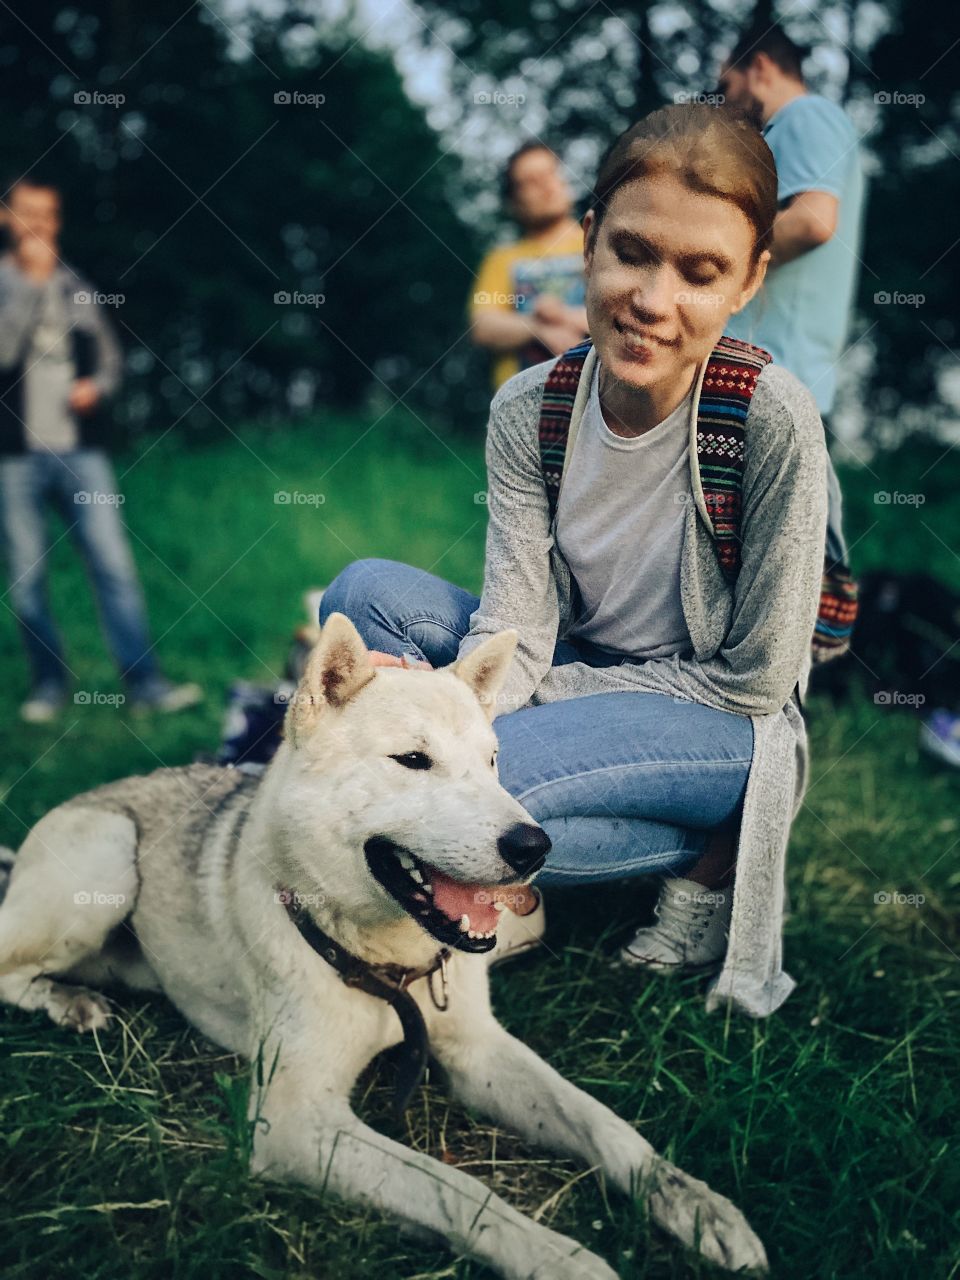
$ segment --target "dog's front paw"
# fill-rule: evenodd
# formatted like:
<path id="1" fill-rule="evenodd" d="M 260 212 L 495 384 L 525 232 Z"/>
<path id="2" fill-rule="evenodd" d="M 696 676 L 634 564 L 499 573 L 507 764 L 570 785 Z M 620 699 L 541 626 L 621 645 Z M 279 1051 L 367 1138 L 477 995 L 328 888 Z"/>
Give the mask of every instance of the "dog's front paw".
<path id="1" fill-rule="evenodd" d="M 103 1029 L 111 1019 L 112 1015 L 109 1003 L 106 998 L 95 992 L 83 988 L 58 986 L 52 991 L 49 1009 L 50 1016 L 59 1025 L 67 1027 L 79 1033 L 87 1031 Z"/>
<path id="2" fill-rule="evenodd" d="M 766 1273 L 768 1265 L 764 1247 L 741 1212 L 725 1197 L 713 1191 L 704 1183 L 666 1161 L 660 1161 L 652 1176 L 649 1205 L 654 1220 L 689 1248 L 697 1250 L 708 1260 L 733 1272 Z"/>

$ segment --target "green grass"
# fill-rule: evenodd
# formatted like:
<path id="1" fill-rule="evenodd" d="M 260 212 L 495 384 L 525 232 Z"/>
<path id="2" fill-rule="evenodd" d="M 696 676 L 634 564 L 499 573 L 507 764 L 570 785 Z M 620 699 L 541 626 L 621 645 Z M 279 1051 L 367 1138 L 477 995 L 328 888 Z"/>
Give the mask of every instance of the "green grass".
<path id="1" fill-rule="evenodd" d="M 789 862 L 793 914 L 786 929 L 787 966 L 800 985 L 780 1013 L 763 1022 L 703 1012 L 701 980 L 646 978 L 610 969 L 608 959 L 652 902 L 650 882 L 551 897 L 549 950 L 493 976 L 494 1001 L 501 1019 L 569 1077 L 605 1101 L 677 1162 L 735 1200 L 765 1242 L 776 1277 L 945 1277 L 957 1275 L 957 1155 L 959 777 L 917 756 L 915 718 L 859 697 L 839 707 L 816 697 L 809 706 L 813 781 L 793 834 Z M 392 431 L 334 419 L 287 436 L 250 432 L 237 442 L 189 453 L 169 437 L 141 459 L 118 460 L 134 544 L 164 665 L 171 675 L 201 680 L 209 694 L 204 707 L 173 717 L 136 718 L 108 707 L 73 705 L 57 727 L 20 727 L 15 712 L 27 682 L 13 619 L 0 609 L 0 651 L 7 662 L 2 711 L 8 727 L 0 769 L 0 841 L 18 845 L 30 824 L 61 799 L 109 778 L 185 762 L 216 744 L 224 689 L 239 676 L 269 683 L 279 675 L 304 588 L 327 581 L 347 562 L 369 554 L 401 557 L 478 591 L 484 550 L 483 465 L 480 443 L 442 442 L 402 418 Z M 115 1026 L 95 1039 L 57 1031 L 40 1016 L 0 1010 L 3 1069 L 0 1134 L 0 1266 L 4 1277 L 171 1278 L 300 1277 L 482 1280 L 484 1268 L 410 1241 L 378 1217 L 298 1189 L 255 1183 L 246 1177 L 245 1067 L 192 1032 L 164 1000 L 127 995 Z M 435 1083 L 421 1093 L 400 1128 L 389 1117 L 390 1069 L 384 1064 L 365 1073 L 354 1100 L 362 1117 L 416 1147 L 460 1164 L 520 1207 L 604 1254 L 625 1279 L 713 1274 L 646 1226 L 640 1214 L 569 1162 L 538 1153 L 453 1106 Z M 916 565 L 960 581 L 960 514 L 952 501 L 960 471 L 954 455 L 920 478 L 936 454 L 894 457 L 845 476 L 848 537 L 857 541 L 857 565 Z M 80 689 L 118 691 L 81 568 L 65 540 L 54 552 L 53 597 Z M 926 492 L 924 508 L 877 507 L 872 494 L 879 489 Z M 925 896 L 923 906 L 877 906 L 873 895 L 887 889 Z M 325 494 L 321 506 L 274 503 L 280 490 Z"/>

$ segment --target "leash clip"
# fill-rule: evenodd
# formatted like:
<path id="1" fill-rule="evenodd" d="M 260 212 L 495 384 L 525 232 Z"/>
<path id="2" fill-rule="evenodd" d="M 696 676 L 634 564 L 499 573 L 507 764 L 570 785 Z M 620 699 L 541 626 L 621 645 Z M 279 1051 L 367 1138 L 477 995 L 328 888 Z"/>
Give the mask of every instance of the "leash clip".
<path id="1" fill-rule="evenodd" d="M 440 953 L 439 960 L 439 970 L 441 978 L 441 992 L 443 1003 L 440 1003 L 434 990 L 434 974 L 437 970 L 432 970 L 428 977 L 428 986 L 432 1001 L 439 1011 L 446 1011 L 449 1006 L 448 987 L 447 956 L 449 954 L 445 950 Z"/>

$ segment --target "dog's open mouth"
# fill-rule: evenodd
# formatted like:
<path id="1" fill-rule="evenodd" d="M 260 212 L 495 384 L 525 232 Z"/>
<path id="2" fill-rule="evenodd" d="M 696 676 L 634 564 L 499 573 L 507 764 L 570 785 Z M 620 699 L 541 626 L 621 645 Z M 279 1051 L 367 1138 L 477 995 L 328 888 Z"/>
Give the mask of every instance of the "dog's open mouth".
<path id="1" fill-rule="evenodd" d="M 494 891 L 505 886 L 457 881 L 385 837 L 373 837 L 365 842 L 364 849 L 368 866 L 376 879 L 422 927 L 445 945 L 476 953 L 490 951 L 496 944 L 496 932 L 500 911 L 494 902 Z"/>

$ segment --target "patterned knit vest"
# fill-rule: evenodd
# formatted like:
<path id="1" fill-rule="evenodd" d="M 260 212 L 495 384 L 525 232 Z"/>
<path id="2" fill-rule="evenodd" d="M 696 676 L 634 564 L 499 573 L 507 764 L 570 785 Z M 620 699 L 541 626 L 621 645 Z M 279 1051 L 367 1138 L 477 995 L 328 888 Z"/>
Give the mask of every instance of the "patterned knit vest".
<path id="1" fill-rule="evenodd" d="M 742 484 L 745 458 L 747 417 L 757 379 L 772 357 L 760 347 L 722 336 L 707 361 L 698 407 L 696 460 L 719 566 L 728 584 L 733 587 L 739 574 L 741 559 Z M 556 513 L 573 407 L 583 366 L 592 344 L 589 339 L 565 352 L 556 362 L 545 383 L 539 427 L 540 457 L 551 517 Z M 812 661 L 821 662 L 840 655 L 848 649 L 857 611 L 857 587 L 846 565 L 825 560 L 819 607 L 812 642 Z"/>

